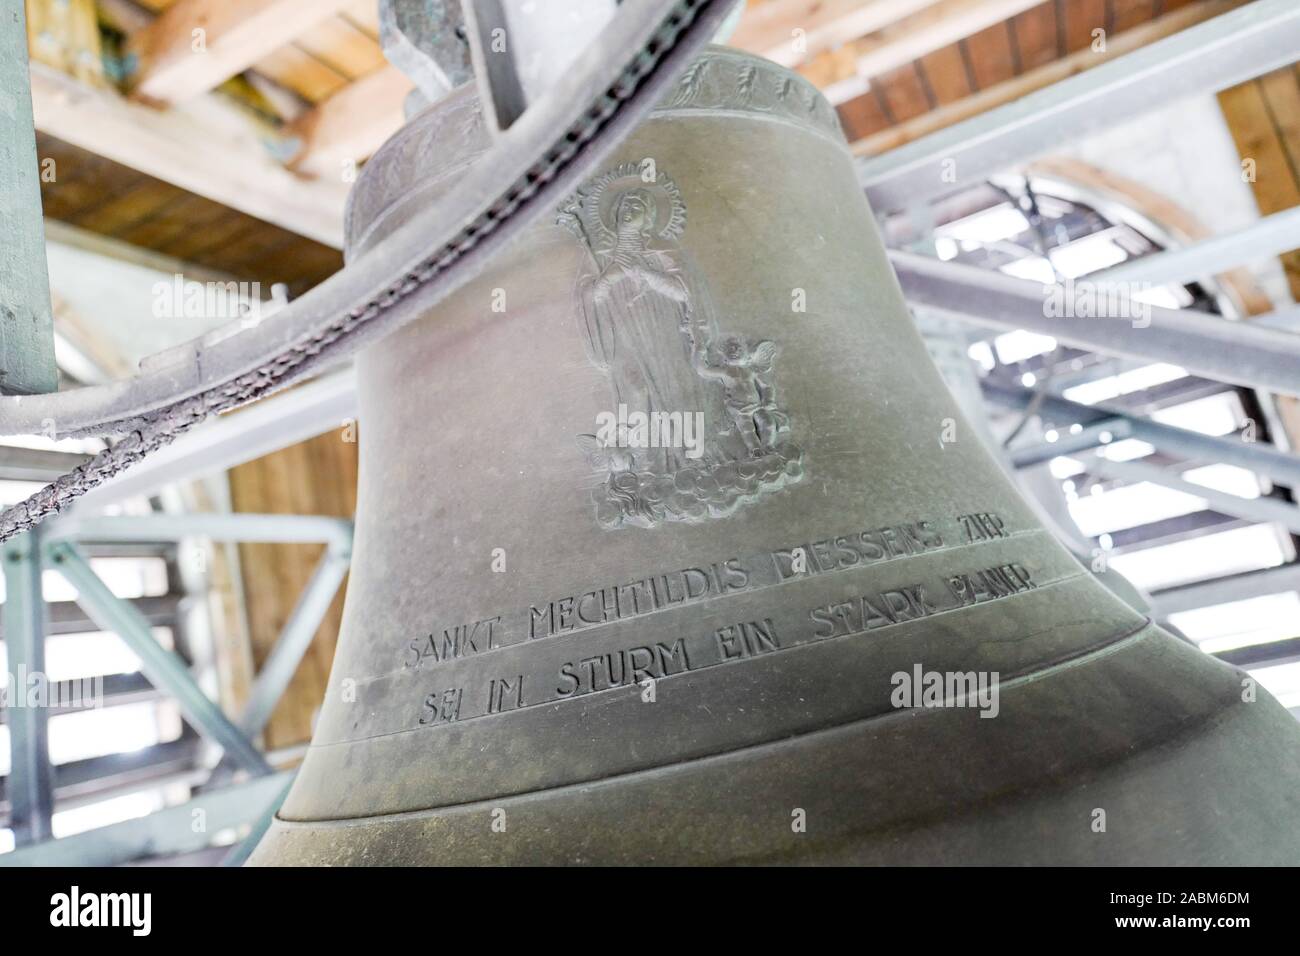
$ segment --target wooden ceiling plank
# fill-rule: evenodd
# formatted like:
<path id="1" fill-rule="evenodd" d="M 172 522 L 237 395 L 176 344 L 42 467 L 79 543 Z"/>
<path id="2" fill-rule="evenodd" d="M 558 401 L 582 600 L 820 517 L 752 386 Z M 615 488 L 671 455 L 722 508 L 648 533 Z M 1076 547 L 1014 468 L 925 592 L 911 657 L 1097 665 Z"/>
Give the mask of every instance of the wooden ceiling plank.
<path id="1" fill-rule="evenodd" d="M 1143 23 L 1148 22 L 1156 15 L 1156 0 L 1112 0 L 1113 8 L 1113 31 L 1117 33 L 1130 29 Z"/>
<path id="2" fill-rule="evenodd" d="M 49 177 L 42 176 L 41 189 L 43 210 L 47 218 L 69 219 L 85 207 L 99 202 L 113 191 L 110 163 L 100 157 L 86 153 L 38 131 L 37 144 L 38 155 L 43 165 L 52 161 Z"/>
<path id="3" fill-rule="evenodd" d="M 219 205 L 192 194 L 182 194 L 179 198 L 158 210 L 152 215 L 117 234 L 119 238 L 134 245 L 141 246 L 170 255 L 171 244 L 177 237 L 185 235 L 192 231 L 200 231 L 219 218 L 225 210 Z"/>
<path id="4" fill-rule="evenodd" d="M 290 165 L 294 169 L 305 174 L 342 181 L 351 164 L 369 157 L 404 123 L 403 103 L 414 84 L 395 67 L 386 66 L 347 86 L 291 124 L 288 132 L 300 141 L 300 147 Z"/>
<path id="5" fill-rule="evenodd" d="M 253 70 L 313 104 L 319 103 L 345 87 L 349 81 L 347 77 L 310 54 L 296 44 L 289 44 L 264 57 L 253 66 Z"/>
<path id="6" fill-rule="evenodd" d="M 735 47 L 760 55 L 788 67 L 793 67 L 818 54 L 879 30 L 903 18 L 936 4 L 940 0 L 770 0 L 764 3 L 751 4 L 742 17 L 736 31 L 728 42 Z"/>
<path id="7" fill-rule="evenodd" d="M 224 243 L 241 234 L 247 227 L 248 219 L 242 215 L 227 210 L 224 214 L 211 219 L 200 228 L 194 228 L 171 240 L 166 248 L 167 253 L 178 258 L 211 266 L 211 261 L 202 254 L 216 251 L 216 258 L 221 259 L 220 246 Z"/>
<path id="8" fill-rule="evenodd" d="M 1009 80 L 1016 75 L 1014 56 L 1010 42 L 1010 36 L 1003 24 L 997 24 L 974 34 L 963 41 L 969 54 L 970 65 L 979 90 L 983 90 Z"/>
<path id="9" fill-rule="evenodd" d="M 260 219 L 339 249 L 342 241 L 342 213 L 348 187 L 343 182 L 307 181 L 287 170 L 268 153 L 250 126 L 213 99 L 205 98 L 186 108 L 160 112 L 126 101 L 112 91 L 90 88 L 41 64 L 32 64 L 32 87 L 37 129 L 68 143 Z"/>
<path id="10" fill-rule="evenodd" d="M 1260 80 L 1253 80 L 1221 92 L 1217 97 L 1242 160 L 1253 160 L 1255 194 L 1261 215 L 1270 215 L 1300 205 L 1300 186 L 1292 172 L 1290 157 L 1266 95 L 1264 86 Z"/>
<path id="11" fill-rule="evenodd" d="M 268 274 L 265 268 L 267 262 L 271 260 L 283 250 L 295 248 L 303 241 L 291 233 L 277 228 L 264 226 L 258 231 L 242 239 L 228 251 L 232 267 L 228 270 L 240 274 L 249 273 Z"/>
<path id="12" fill-rule="evenodd" d="M 1065 4 L 1064 14 L 1067 52 L 1072 53 L 1091 48 L 1095 40 L 1094 31 L 1100 30 L 1105 31 L 1107 22 L 1106 0 L 1069 0 Z"/>
<path id="13" fill-rule="evenodd" d="M 942 0 L 851 45 L 856 57 L 856 74 L 862 77 L 872 78 L 902 67 L 931 52 L 957 42 L 993 25 L 1004 23 L 1012 17 L 1038 5 L 1043 0 Z M 833 89 L 827 92 L 832 102 L 837 102 L 837 91 Z M 838 77 L 841 82 L 849 77 Z M 841 89 L 852 89 L 846 85 Z"/>
<path id="14" fill-rule="evenodd" d="M 1032 70 L 1058 58 L 1056 10 L 1053 1 L 1049 0 L 1012 18 L 1013 31 L 1019 54 L 1021 71 Z"/>
<path id="15" fill-rule="evenodd" d="M 891 125 L 880 106 L 879 99 L 874 95 L 870 93 L 855 98 L 837 108 L 846 136 L 850 142 L 869 136 Z"/>
<path id="16" fill-rule="evenodd" d="M 1087 49 L 982 90 L 968 98 L 930 112 L 852 144 L 856 155 L 878 155 L 1010 102 L 1211 18 L 1241 5 L 1244 0 L 1206 0 L 1206 2 L 1190 5 L 1110 38 L 1104 53 Z M 972 47 L 977 37 L 965 41 Z"/>
<path id="17" fill-rule="evenodd" d="M 179 103 L 211 90 L 349 5 L 353 0 L 180 0 L 141 32 L 130 38 L 127 50 L 138 59 L 130 82 L 135 96 L 156 104 Z"/>
<path id="18" fill-rule="evenodd" d="M 874 85 L 878 88 L 885 102 L 888 114 L 894 123 L 901 123 L 928 112 L 932 107 L 931 103 L 914 64 L 909 64 L 878 78 Z"/>
<path id="19" fill-rule="evenodd" d="M 1252 162 L 1254 175 L 1251 184 L 1261 215 L 1276 214 L 1300 205 L 1300 170 L 1295 161 L 1300 150 L 1295 112 L 1300 106 L 1300 98 L 1293 69 L 1288 67 L 1219 93 L 1219 103 L 1241 159 Z M 1278 257 L 1288 281 L 1293 298 L 1300 299 L 1300 250 L 1293 250 Z M 1291 421 L 1297 421 L 1296 408 L 1292 407 Z"/>
<path id="20" fill-rule="evenodd" d="M 387 63 L 379 44 L 349 20 L 340 15 L 323 21 L 297 38 L 296 45 L 350 80 L 354 80 L 373 72 Z"/>
<path id="21" fill-rule="evenodd" d="M 958 44 L 954 44 L 928 54 L 919 61 L 923 71 L 939 105 L 946 105 L 969 96 L 973 91 L 968 80 L 965 62 Z"/>
<path id="22" fill-rule="evenodd" d="M 105 235 L 116 236 L 120 231 L 135 226 L 181 196 L 180 190 L 154 179 L 142 177 L 142 181 L 136 185 L 109 197 L 103 203 L 82 208 L 72 215 L 65 217 L 65 221 L 84 229 Z"/>
<path id="23" fill-rule="evenodd" d="M 1268 107 L 1269 112 L 1287 155 L 1293 179 L 1300 185 L 1300 75 L 1294 65 L 1259 77 L 1260 88 Z"/>
<path id="24" fill-rule="evenodd" d="M 378 0 L 354 0 L 342 11 L 348 19 L 378 42 L 380 30 L 378 11 Z"/>

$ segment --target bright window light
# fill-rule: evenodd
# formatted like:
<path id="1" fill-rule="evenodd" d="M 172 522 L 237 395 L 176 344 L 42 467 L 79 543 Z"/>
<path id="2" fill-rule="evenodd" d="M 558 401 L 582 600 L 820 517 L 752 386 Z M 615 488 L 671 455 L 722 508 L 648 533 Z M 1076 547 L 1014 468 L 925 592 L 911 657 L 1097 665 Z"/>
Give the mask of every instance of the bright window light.
<path id="1" fill-rule="evenodd" d="M 1064 480 L 1075 476 L 1085 471 L 1083 464 L 1075 458 L 1064 456 L 1057 456 L 1050 461 L 1049 469 L 1053 477 Z"/>
<path id="2" fill-rule="evenodd" d="M 50 680 L 61 681 L 76 680 L 102 675 L 129 674 L 140 670 L 141 660 L 116 634 L 108 632 L 92 632 L 51 636 L 46 639 L 46 670 Z"/>
<path id="3" fill-rule="evenodd" d="M 0 480 L 0 506 L 9 506 L 24 500 L 44 487 L 43 483 L 39 482 L 12 480 Z"/>
<path id="4" fill-rule="evenodd" d="M 1109 564 L 1138 587 L 1148 591 L 1236 573 L 1278 566 L 1287 560 L 1277 528 L 1271 525 L 1252 525 L 1113 556 Z"/>
<path id="5" fill-rule="evenodd" d="M 114 594 L 121 598 L 130 599 L 167 594 L 169 588 L 165 561 L 159 557 L 90 558 L 90 566 Z M 56 571 L 46 569 L 42 579 L 42 589 L 46 601 L 74 601 L 77 596 L 76 590 Z"/>
<path id="6" fill-rule="evenodd" d="M 0 446 L 39 450 L 59 451 L 83 454 L 95 454 L 104 449 L 105 444 L 101 439 L 91 438 L 69 438 L 52 440 L 42 435 L 27 435 L 23 436 L 5 436 Z"/>
<path id="7" fill-rule="evenodd" d="M 1069 400 L 1089 405 L 1110 400 L 1125 394 L 1149 388 L 1187 376 L 1185 368 L 1167 363 L 1154 363 L 1090 382 L 1086 382 L 1063 390 L 1062 395 Z"/>
<path id="8" fill-rule="evenodd" d="M 46 638 L 46 675 L 52 681 L 72 681 L 104 675 L 129 674 L 140 670 L 141 660 L 117 635 L 110 632 L 88 632 L 59 635 L 51 635 Z M 174 650 L 174 639 L 170 628 L 161 626 L 151 628 L 152 636 L 165 648 Z M 9 675 L 6 646 L 0 641 L 0 687 L 8 687 Z"/>
<path id="9" fill-rule="evenodd" d="M 1285 707 L 1290 708 L 1300 706 L 1300 661 L 1285 664 L 1251 669 L 1247 672 L 1254 678 Z"/>
<path id="10" fill-rule="evenodd" d="M 957 241 L 948 236 L 940 236 L 935 239 L 935 248 L 937 257 L 942 261 L 948 261 L 956 257 L 959 253 L 959 247 Z"/>
<path id="11" fill-rule="evenodd" d="M 1022 330 L 1018 330 L 997 336 L 994 340 L 994 347 L 1002 364 L 1014 364 L 1029 358 L 1055 350 L 1057 346 L 1056 338 Z"/>
<path id="12" fill-rule="evenodd" d="M 1209 653 L 1218 653 L 1236 648 L 1291 638 L 1300 634 L 1300 596 L 1294 591 L 1263 596 L 1171 614 L 1170 622 Z"/>
<path id="13" fill-rule="evenodd" d="M 49 721 L 49 749 L 51 762 L 56 765 L 111 754 L 137 751 L 161 742 L 155 702 L 137 703 L 52 716 Z"/>
<path id="14" fill-rule="evenodd" d="M 1121 263 L 1129 258 L 1128 252 L 1114 242 L 1107 231 L 1082 238 L 1050 251 L 1051 262 L 1064 277 L 1077 278 L 1091 274 Z"/>
<path id="15" fill-rule="evenodd" d="M 0 853 L 12 852 L 15 847 L 15 840 L 13 830 L 5 828 L 0 830 Z"/>
<path id="16" fill-rule="evenodd" d="M 1261 482 L 1256 474 L 1240 467 L 1221 463 L 1191 469 L 1182 473 L 1183 478 L 1195 484 L 1247 499 L 1259 498 L 1262 490 Z"/>
<path id="17" fill-rule="evenodd" d="M 1135 460 L 1151 455 L 1155 451 L 1155 447 L 1146 442 L 1136 439 L 1125 439 L 1120 441 L 1109 443 L 1100 450 L 1106 459 L 1119 462 Z"/>
<path id="18" fill-rule="evenodd" d="M 1244 409 L 1237 393 L 1228 391 L 1154 411 L 1150 416 L 1156 421 L 1209 435 L 1220 436 L 1235 432 L 1245 420 Z"/>
<path id="19" fill-rule="evenodd" d="M 1118 377 L 1121 395 L 1149 388 L 1185 377 L 1187 373 L 1185 368 L 1169 363 L 1153 363 L 1121 373 Z"/>
<path id="20" fill-rule="evenodd" d="M 1029 256 L 1008 263 L 1000 267 L 1000 271 L 1009 276 L 1035 281 L 1047 285 L 1056 284 L 1057 276 L 1051 264 L 1047 259 L 1037 256 Z"/>
<path id="21" fill-rule="evenodd" d="M 1018 236 L 1029 230 L 1029 222 L 1020 211 L 1008 203 L 1002 203 L 969 216 L 944 225 L 936 230 L 937 234 L 961 242 L 981 244 L 991 244 Z"/>
<path id="22" fill-rule="evenodd" d="M 1102 494 L 1091 495 L 1068 502 L 1069 511 L 1083 534 L 1093 537 L 1103 532 L 1111 532 L 1204 510 L 1208 504 L 1199 497 L 1159 486 L 1149 482 L 1140 482 L 1108 490 Z"/>
<path id="23" fill-rule="evenodd" d="M 51 830 L 56 839 L 145 816 L 163 808 L 164 804 L 160 791 L 148 790 L 123 795 L 94 803 L 55 812 L 51 819 Z"/>
<path id="24" fill-rule="evenodd" d="M 984 341 L 980 341 L 971 344 L 968 348 L 968 356 L 975 361 L 986 371 L 992 371 L 996 364 L 992 349 L 989 343 Z"/>
<path id="25" fill-rule="evenodd" d="M 148 515 L 155 513 L 148 496 L 134 496 L 103 506 L 102 511 L 103 515 L 110 516 Z"/>
<path id="26" fill-rule="evenodd" d="M 1154 286 L 1149 288 L 1133 292 L 1130 299 L 1158 307 L 1177 310 L 1189 306 L 1193 300 L 1191 295 L 1181 286 Z"/>

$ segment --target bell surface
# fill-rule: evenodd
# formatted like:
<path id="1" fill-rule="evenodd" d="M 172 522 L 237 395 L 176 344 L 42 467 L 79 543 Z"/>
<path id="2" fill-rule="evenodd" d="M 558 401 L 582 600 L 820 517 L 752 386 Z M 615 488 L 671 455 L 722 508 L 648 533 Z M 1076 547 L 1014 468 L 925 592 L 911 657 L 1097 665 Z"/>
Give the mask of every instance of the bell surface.
<path id="1" fill-rule="evenodd" d="M 342 636 L 310 751 L 253 864 L 1122 863 L 1300 863 L 1300 725 L 1238 671 L 1160 629 L 1102 585 L 1040 525 L 953 401 L 911 321 L 832 107 L 799 75 L 733 50 L 712 48 L 687 71 L 671 96 L 554 216 L 436 310 L 367 350 L 360 359 L 361 471 L 356 540 Z M 349 205 L 349 256 L 355 258 L 448 192 L 489 142 L 474 94 L 466 87 L 410 122 L 367 166 Z"/>

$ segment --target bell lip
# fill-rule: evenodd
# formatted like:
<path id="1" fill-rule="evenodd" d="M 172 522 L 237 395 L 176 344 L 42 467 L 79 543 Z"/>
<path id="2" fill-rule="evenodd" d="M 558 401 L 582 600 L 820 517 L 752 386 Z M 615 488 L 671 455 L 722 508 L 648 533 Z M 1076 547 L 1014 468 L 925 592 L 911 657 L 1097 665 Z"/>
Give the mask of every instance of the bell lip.
<path id="1" fill-rule="evenodd" d="M 1190 725 L 1172 719 L 1162 739 L 1132 753 L 1110 747 L 1106 758 L 1073 765 L 1046 762 L 1031 786 L 999 790 L 996 774 L 969 778 L 985 785 L 968 791 L 948 786 L 962 761 L 938 759 L 963 723 L 981 720 L 976 712 L 951 709 L 897 712 L 883 717 L 852 721 L 681 762 L 581 782 L 445 805 L 360 816 L 302 819 L 275 817 L 248 866 L 391 865 L 699 865 L 775 862 L 874 864 L 1099 865 L 1278 864 L 1292 858 L 1298 840 L 1278 841 L 1267 812 L 1238 812 L 1226 822 L 1218 805 L 1241 805 L 1259 797 L 1259 808 L 1276 807 L 1277 793 L 1259 793 L 1248 771 L 1285 756 L 1295 739 L 1277 731 L 1293 728 L 1291 714 L 1269 695 L 1247 704 L 1236 694 L 1236 668 L 1207 656 L 1150 622 L 1090 662 L 1099 664 L 1116 653 L 1134 655 L 1140 665 L 1177 659 L 1193 666 L 1205 707 Z M 1169 789 L 1171 775 L 1226 760 L 1234 765 L 1226 772 L 1201 778 L 1202 790 L 1212 798 L 1176 800 L 1124 840 L 1062 840 L 1092 808 L 1127 800 L 1137 807 Z M 652 805 L 655 792 L 682 818 L 712 821 L 685 843 L 643 840 L 583 848 L 565 843 L 565 835 L 608 834 L 636 808 Z M 510 816 L 542 810 L 549 824 L 533 831 L 540 843 L 521 858 L 499 857 L 483 817 L 498 810 Z M 875 774 L 865 772 L 882 733 L 911 737 L 918 748 L 918 767 L 890 763 Z M 811 819 L 841 821 L 822 843 L 793 836 L 783 808 L 806 807 Z M 752 804 L 736 803 L 732 814 L 718 795 L 730 780 L 741 794 L 758 794 L 751 784 L 765 780 L 772 785 L 761 801 L 784 811 L 778 816 L 751 813 Z M 868 782 L 905 795 L 886 820 L 872 818 Z M 826 767 L 856 766 L 839 781 L 863 799 L 846 804 L 843 788 L 807 788 Z M 1053 675 L 1072 683 L 1084 670 L 1067 664 Z M 984 812 L 993 806 L 1018 811 L 1015 817 Z M 1030 717 L 1028 726 L 1051 716 L 1046 710 Z M 914 778 L 919 767 L 930 768 L 926 781 Z M 1140 666 L 1157 682 L 1159 671 Z M 386 853 L 401 845 L 397 861 Z M 1201 834 L 1189 846 L 1186 833 Z"/>
<path id="2" fill-rule="evenodd" d="M 349 263 L 365 254 L 393 217 L 408 206 L 428 203 L 430 194 L 462 174 L 491 147 L 475 85 L 471 81 L 419 112 L 381 146 L 363 168 L 348 196 L 345 213 L 345 258 Z M 816 86 L 798 73 L 764 58 L 728 46 L 709 45 L 661 104 L 651 112 L 649 120 L 693 116 L 725 116 L 786 124 L 818 135 L 848 151 L 838 113 Z M 434 155 L 407 153 L 404 148 L 461 109 L 469 109 L 473 117 L 457 142 L 441 142 Z M 707 63 L 727 63 L 734 71 L 719 79 L 705 76 Z M 765 73 L 772 79 L 763 84 L 759 78 Z"/>

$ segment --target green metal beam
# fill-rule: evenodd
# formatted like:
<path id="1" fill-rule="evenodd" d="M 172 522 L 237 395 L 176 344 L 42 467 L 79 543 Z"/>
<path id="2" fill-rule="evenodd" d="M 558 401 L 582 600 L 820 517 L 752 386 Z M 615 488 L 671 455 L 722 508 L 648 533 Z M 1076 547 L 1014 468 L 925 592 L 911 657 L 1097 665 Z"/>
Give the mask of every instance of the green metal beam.
<path id="1" fill-rule="evenodd" d="M 54 392 L 59 384 L 54 351 L 53 321 L 45 249 L 40 181 L 30 84 L 24 3 L 20 0 L 6 0 L 0 8 L 0 228 L 4 237 L 0 244 L 0 394 L 36 394 Z"/>
<path id="2" fill-rule="evenodd" d="M 148 856 L 163 856 L 195 851 L 211 845 L 213 836 L 221 831 L 259 821 L 269 807 L 281 799 L 294 774 L 287 770 L 206 794 L 186 803 L 139 818 L 27 847 L 0 856 L 0 867 L 61 866 L 103 867 L 115 865 Z"/>
<path id="3" fill-rule="evenodd" d="M 18 847 L 50 839 L 53 802 L 52 770 L 48 756 L 48 700 L 27 698 L 29 678 L 45 679 L 45 608 L 41 586 L 41 552 L 35 531 L 11 539 L 0 548 L 6 592 L 3 614 L 10 683 L 6 689 L 6 714 L 10 737 L 11 770 L 6 788 L 11 806 L 11 826 Z"/>

